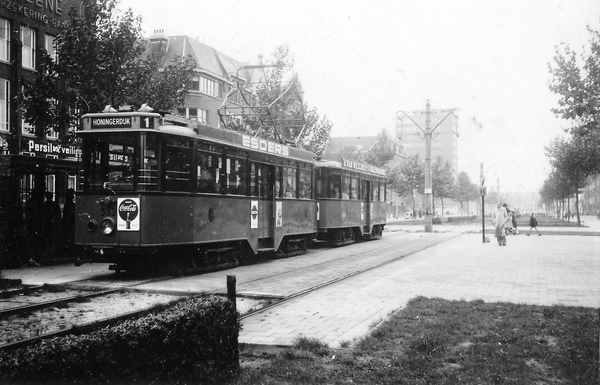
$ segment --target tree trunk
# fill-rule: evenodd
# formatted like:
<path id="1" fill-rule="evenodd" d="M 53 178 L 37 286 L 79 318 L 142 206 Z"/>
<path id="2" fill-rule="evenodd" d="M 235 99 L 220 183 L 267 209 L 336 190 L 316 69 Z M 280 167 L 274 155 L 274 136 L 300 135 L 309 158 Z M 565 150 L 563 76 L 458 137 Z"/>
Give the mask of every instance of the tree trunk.
<path id="1" fill-rule="evenodd" d="M 443 198 L 441 198 L 441 202 L 442 210 L 441 217 L 445 216 L 444 215 L 444 207 Z"/>
<path id="2" fill-rule="evenodd" d="M 580 216 L 579 209 L 579 204 L 578 193 L 576 193 L 576 206 L 577 222 L 578 226 L 581 226 Z"/>

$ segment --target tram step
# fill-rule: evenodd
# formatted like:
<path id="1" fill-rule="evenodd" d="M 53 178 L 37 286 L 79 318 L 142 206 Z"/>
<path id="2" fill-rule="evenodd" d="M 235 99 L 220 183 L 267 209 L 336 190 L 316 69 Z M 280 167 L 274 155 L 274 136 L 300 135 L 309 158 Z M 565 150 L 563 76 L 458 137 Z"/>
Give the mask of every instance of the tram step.
<path id="1" fill-rule="evenodd" d="M 259 248 L 258 250 L 259 254 L 261 252 L 265 252 L 274 251 L 277 249 L 273 248 Z"/>

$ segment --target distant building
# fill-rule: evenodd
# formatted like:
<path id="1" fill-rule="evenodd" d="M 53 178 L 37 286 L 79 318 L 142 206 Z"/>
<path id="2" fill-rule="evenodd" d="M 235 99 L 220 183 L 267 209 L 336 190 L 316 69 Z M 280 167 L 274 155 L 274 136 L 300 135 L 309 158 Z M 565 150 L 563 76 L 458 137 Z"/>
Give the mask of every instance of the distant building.
<path id="1" fill-rule="evenodd" d="M 452 169 L 456 177 L 458 170 L 458 137 L 456 132 L 457 118 L 455 115 L 451 114 L 433 131 L 431 149 L 431 162 L 433 163 L 438 156 L 449 162 Z M 420 159 L 425 161 L 425 146 L 424 131 L 426 126 L 425 119 L 425 113 L 411 115 L 410 117 L 414 122 L 407 118 L 403 118 L 398 124 L 396 130 L 396 135 L 402 142 L 407 158 L 416 153 L 420 153 Z M 439 110 L 432 110 L 432 116 L 431 129 L 435 128 L 442 118 L 446 116 L 449 112 L 443 112 L 435 113 Z"/>
<path id="2" fill-rule="evenodd" d="M 162 67 L 169 65 L 176 56 L 185 57 L 189 55 L 196 61 L 195 74 L 190 85 L 189 93 L 183 105 L 176 110 L 177 114 L 184 117 L 198 120 L 200 123 L 215 127 L 221 127 L 218 111 L 224 100 L 235 86 L 236 82 L 249 85 L 242 96 L 239 91 L 228 96 L 227 104 L 242 106 L 248 101 L 254 104 L 255 100 L 253 94 L 255 84 L 265 77 L 264 68 L 257 68 L 243 69 L 242 67 L 249 64 L 237 60 L 189 36 L 167 36 L 163 30 L 157 30 L 148 38 L 149 50 L 160 58 Z M 251 64 L 256 65 L 262 65 L 262 55 L 259 55 L 257 62 Z"/>

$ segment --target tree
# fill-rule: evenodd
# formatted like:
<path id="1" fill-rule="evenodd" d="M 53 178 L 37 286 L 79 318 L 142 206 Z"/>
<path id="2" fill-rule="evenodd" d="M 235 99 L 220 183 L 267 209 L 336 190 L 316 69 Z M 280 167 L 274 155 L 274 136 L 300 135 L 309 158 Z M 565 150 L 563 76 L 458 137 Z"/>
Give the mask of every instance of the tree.
<path id="1" fill-rule="evenodd" d="M 301 100 L 302 87 L 297 74 L 289 70 L 293 68 L 294 59 L 286 44 L 275 48 L 271 66 L 265 69 L 265 77 L 256 88 L 257 107 L 264 111 L 268 106 L 268 114 L 257 114 L 250 108 L 245 108 L 241 114 L 222 117 L 228 129 L 262 137 L 266 139 L 273 139 L 287 143 L 292 143 L 307 150 L 311 151 L 318 157 L 324 153 L 328 146 L 330 133 L 333 126 L 325 116 L 320 117 L 316 108 L 311 108 Z M 286 122 L 298 122 L 294 124 L 286 124 Z"/>
<path id="2" fill-rule="evenodd" d="M 377 139 L 374 145 L 371 147 L 366 155 L 365 160 L 367 163 L 380 168 L 385 168 L 389 162 L 395 158 L 396 153 L 394 149 L 394 145 L 391 139 L 386 130 L 382 130 L 382 132 L 377 135 Z"/>
<path id="3" fill-rule="evenodd" d="M 391 170 L 388 174 L 388 183 L 395 192 L 400 196 L 410 196 L 412 204 L 413 218 L 416 214 L 415 207 L 414 193 L 416 189 L 421 195 L 424 191 L 424 179 L 425 181 L 424 164 L 419 157 L 419 153 L 410 156 L 403 165 L 400 165 Z"/>
<path id="4" fill-rule="evenodd" d="M 464 210 L 464 202 L 466 202 L 477 199 L 478 191 L 478 186 L 472 183 L 467 173 L 465 172 L 460 172 L 457 176 L 456 188 L 455 192 L 454 199 L 457 202 L 461 205 L 461 216 Z"/>
<path id="5" fill-rule="evenodd" d="M 590 161 L 588 154 L 589 143 L 585 143 L 578 139 L 574 138 L 569 139 L 557 138 L 546 148 L 546 154 L 550 160 L 550 162 L 556 171 L 555 174 L 561 178 L 560 182 L 565 187 L 561 188 L 568 197 L 575 193 L 576 203 L 576 209 L 578 224 L 580 224 L 579 201 L 579 190 L 585 187 L 587 183 L 588 171 L 587 163 Z"/>
<path id="6" fill-rule="evenodd" d="M 336 154 L 338 158 L 343 158 L 357 162 L 362 163 L 366 163 L 365 157 L 355 145 L 348 145 L 341 148 Z"/>
<path id="7" fill-rule="evenodd" d="M 600 173 L 600 54 L 600 33 L 587 27 L 590 34 L 589 51 L 578 54 L 570 48 L 568 44 L 564 44 L 556 49 L 556 54 L 554 58 L 555 66 L 549 65 L 549 69 L 552 76 L 549 88 L 559 96 L 558 108 L 552 109 L 554 113 L 572 123 L 572 127 L 566 131 L 570 132 L 575 140 L 581 143 L 574 144 L 583 152 L 579 158 L 581 162 L 580 167 L 582 172 L 588 176 Z M 588 146 L 583 146 L 584 142 Z"/>
<path id="8" fill-rule="evenodd" d="M 434 203 L 435 203 L 435 198 L 439 198 L 441 200 L 442 208 L 442 216 L 443 218 L 444 206 L 444 199 L 450 199 L 454 196 L 455 188 L 455 182 L 450 163 L 448 161 L 444 161 L 442 157 L 438 156 L 432 165 L 431 169 L 432 181 L 432 192 Z M 435 214 L 435 204 L 433 209 Z"/>
<path id="9" fill-rule="evenodd" d="M 101 0 L 86 4 L 85 12 L 81 15 L 74 6 L 69 11 L 69 20 L 65 29 L 55 39 L 56 51 L 58 60 L 54 60 L 46 53 L 40 54 L 40 69 L 34 81 L 25 83 L 21 103 L 26 121 L 45 130 L 53 129 L 64 134 L 67 128 L 79 126 L 81 115 L 88 112 L 99 112 L 107 105 L 118 106 L 134 102 L 155 103 L 154 108 L 171 109 L 180 104 L 186 96 L 194 65 L 193 60 L 180 58 L 159 72 L 159 59 L 146 54 L 146 47 L 141 35 L 140 18 L 134 16 L 131 10 L 121 13 L 116 10 L 117 0 Z"/>

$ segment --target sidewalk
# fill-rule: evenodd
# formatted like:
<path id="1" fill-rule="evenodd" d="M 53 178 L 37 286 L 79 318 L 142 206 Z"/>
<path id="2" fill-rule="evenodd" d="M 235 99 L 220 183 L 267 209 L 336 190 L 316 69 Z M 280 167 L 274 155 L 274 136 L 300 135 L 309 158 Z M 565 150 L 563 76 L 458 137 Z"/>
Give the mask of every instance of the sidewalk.
<path id="1" fill-rule="evenodd" d="M 579 227 L 574 225 L 564 226 L 545 226 L 541 222 L 537 229 L 544 235 L 569 235 L 592 236 L 600 236 L 600 221 L 594 216 L 581 216 L 584 225 Z M 482 226 L 481 219 L 468 223 L 444 223 L 440 225 L 433 225 L 434 232 L 453 232 L 465 234 L 482 234 Z M 386 231 L 423 232 L 424 224 L 420 221 L 403 220 L 405 221 L 393 220 L 385 226 Z M 486 218 L 485 225 L 485 234 L 493 239 L 494 230 L 490 218 Z M 530 226 L 518 225 L 519 233 L 524 235 L 529 232 Z M 538 235 L 533 230 L 533 234 Z"/>
<path id="2" fill-rule="evenodd" d="M 555 236 L 531 237 L 519 236 L 509 237 L 507 247 L 501 247 L 494 243 L 483 243 L 480 235 L 469 234 L 460 236 L 377 269 L 355 276 L 289 301 L 277 307 L 263 311 L 243 320 L 243 327 L 239 342 L 263 348 L 291 345 L 293 339 L 299 335 L 319 339 L 333 348 L 366 335 L 372 326 L 403 307 L 412 298 L 417 296 L 438 297 L 453 300 L 469 300 L 482 299 L 487 302 L 509 302 L 552 306 L 557 304 L 600 308 L 600 238 Z"/>

